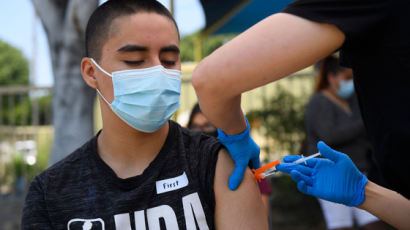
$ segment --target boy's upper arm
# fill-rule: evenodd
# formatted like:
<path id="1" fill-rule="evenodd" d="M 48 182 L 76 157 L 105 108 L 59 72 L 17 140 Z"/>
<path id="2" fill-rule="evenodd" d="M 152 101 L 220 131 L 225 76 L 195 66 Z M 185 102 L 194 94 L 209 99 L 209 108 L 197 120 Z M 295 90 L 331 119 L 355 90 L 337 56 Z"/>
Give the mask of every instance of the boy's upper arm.
<path id="1" fill-rule="evenodd" d="M 43 230 L 53 229 L 48 216 L 47 207 L 46 203 L 44 199 L 44 192 L 40 181 L 38 176 L 32 182 L 29 189 L 25 202 L 24 207 L 22 218 L 22 224 L 21 229 L 45 229 Z"/>
<path id="2" fill-rule="evenodd" d="M 268 229 L 268 220 L 266 212 L 262 202 L 261 195 L 257 183 L 253 179 L 251 171 L 247 169 L 242 182 L 236 191 L 231 191 L 228 186 L 228 180 L 234 168 L 234 163 L 226 149 L 221 149 L 219 153 L 216 167 L 214 183 L 215 201 L 215 225 L 216 229 Z"/>

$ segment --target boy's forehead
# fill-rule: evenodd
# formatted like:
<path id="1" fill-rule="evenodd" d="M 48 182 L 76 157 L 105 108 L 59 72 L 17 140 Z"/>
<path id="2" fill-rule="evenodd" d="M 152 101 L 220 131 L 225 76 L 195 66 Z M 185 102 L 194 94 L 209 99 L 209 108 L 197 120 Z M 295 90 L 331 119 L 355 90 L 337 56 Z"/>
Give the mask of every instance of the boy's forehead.
<path id="1" fill-rule="evenodd" d="M 179 38 L 177 29 L 173 22 L 168 18 L 162 15 L 156 13 L 144 12 L 139 12 L 133 14 L 116 18 L 111 25 L 109 31 L 108 41 L 113 39 L 127 43 L 134 41 L 135 42 L 146 43 L 144 42 L 155 43 L 175 43 L 179 44 Z"/>

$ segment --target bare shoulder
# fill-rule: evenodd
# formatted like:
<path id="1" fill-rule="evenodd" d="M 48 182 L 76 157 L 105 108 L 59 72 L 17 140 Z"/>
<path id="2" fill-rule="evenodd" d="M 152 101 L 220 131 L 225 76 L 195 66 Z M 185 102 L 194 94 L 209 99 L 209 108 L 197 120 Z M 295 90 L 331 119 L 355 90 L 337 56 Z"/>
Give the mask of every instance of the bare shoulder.
<path id="1" fill-rule="evenodd" d="M 253 179 L 252 174 L 248 167 L 245 173 L 244 178 L 237 190 L 231 191 L 228 186 L 229 177 L 234 169 L 234 162 L 230 156 L 226 149 L 221 149 L 218 157 L 215 174 L 214 187 L 216 204 L 215 213 L 215 225 L 217 229 L 267 229 L 268 227 L 267 216 L 262 201 L 260 192 L 257 183 Z"/>

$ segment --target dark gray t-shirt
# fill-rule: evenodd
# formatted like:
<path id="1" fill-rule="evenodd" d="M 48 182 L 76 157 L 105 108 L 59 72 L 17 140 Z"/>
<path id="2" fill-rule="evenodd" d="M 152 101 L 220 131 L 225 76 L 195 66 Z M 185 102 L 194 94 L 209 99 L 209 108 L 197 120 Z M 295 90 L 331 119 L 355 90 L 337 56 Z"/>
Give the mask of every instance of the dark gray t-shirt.
<path id="1" fill-rule="evenodd" d="M 333 148 L 341 152 L 348 154 L 360 171 L 368 171 L 370 167 L 368 156 L 368 148 L 366 144 L 367 140 L 364 126 L 360 114 L 360 110 L 355 96 L 350 97 L 348 101 L 351 110 L 351 114 L 349 114 L 331 100 L 321 93 L 315 93 L 311 98 L 306 109 L 306 121 L 307 143 L 307 151 L 309 154 L 318 152 L 317 146 L 318 141 L 322 140 Z"/>
<path id="2" fill-rule="evenodd" d="M 71 230 L 84 229 L 101 230 L 108 229 L 135 230 L 150 229 L 214 229 L 214 214 L 215 202 L 213 184 L 217 158 L 221 145 L 218 140 L 200 133 L 187 130 L 170 120 L 170 130 L 165 143 L 158 155 L 150 164 L 141 175 L 125 179 L 118 178 L 114 172 L 99 156 L 97 150 L 97 139 L 98 135 L 64 159 L 40 174 L 32 181 L 23 212 L 22 229 L 66 229 Z"/>

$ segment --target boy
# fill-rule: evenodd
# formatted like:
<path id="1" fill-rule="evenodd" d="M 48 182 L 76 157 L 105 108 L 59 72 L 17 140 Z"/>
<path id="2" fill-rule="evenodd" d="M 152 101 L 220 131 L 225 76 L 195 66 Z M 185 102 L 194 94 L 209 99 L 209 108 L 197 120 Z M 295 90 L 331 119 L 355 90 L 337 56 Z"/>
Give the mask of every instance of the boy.
<path id="1" fill-rule="evenodd" d="M 81 64 L 83 78 L 89 86 L 96 89 L 99 94 L 103 123 L 103 130 L 87 143 L 67 157 L 37 176 L 33 181 L 26 199 L 22 221 L 23 229 L 207 229 L 267 229 L 267 223 L 257 186 L 248 169 L 244 180 L 238 190 L 234 192 L 230 191 L 227 185 L 228 178 L 234 167 L 233 162 L 217 140 L 208 136 L 184 129 L 169 119 L 179 106 L 180 78 L 179 36 L 176 23 L 170 14 L 160 3 L 150 0 L 111 0 L 98 7 L 89 20 L 86 32 L 86 55 Z"/>

